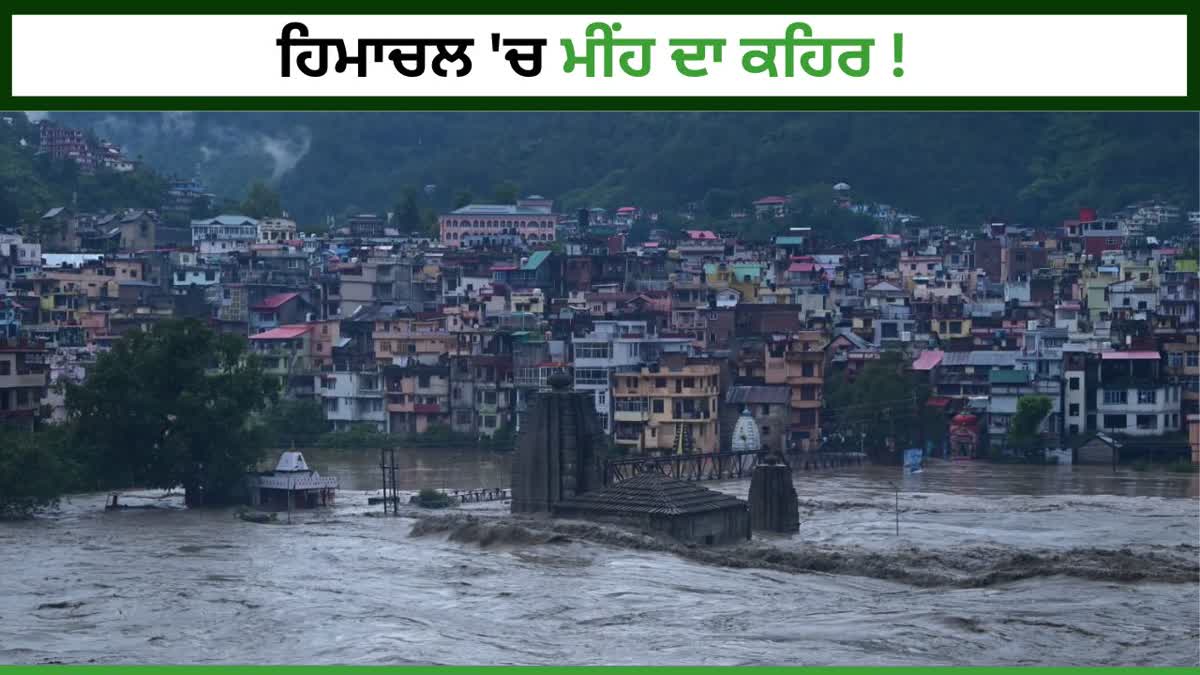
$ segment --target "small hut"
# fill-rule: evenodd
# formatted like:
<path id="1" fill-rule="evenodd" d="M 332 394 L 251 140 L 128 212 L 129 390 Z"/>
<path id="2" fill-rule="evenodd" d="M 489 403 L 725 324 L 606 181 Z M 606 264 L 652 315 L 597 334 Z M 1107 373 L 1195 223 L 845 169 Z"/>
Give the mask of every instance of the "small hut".
<path id="1" fill-rule="evenodd" d="M 281 455 L 273 472 L 262 472 L 250 475 L 248 479 L 249 496 L 251 505 L 268 509 L 283 510 L 294 508 L 314 508 L 333 504 L 338 482 L 337 477 L 323 477 L 309 467 L 299 451 L 288 451 Z"/>
<path id="2" fill-rule="evenodd" d="M 1074 463 L 1081 464 L 1106 465 L 1114 465 L 1118 463 L 1122 446 L 1120 442 L 1104 433 L 1096 433 L 1075 448 L 1074 453 Z"/>
<path id="3" fill-rule="evenodd" d="M 732 496 L 668 477 L 656 472 L 649 472 L 608 487 L 578 495 L 560 502 L 554 506 L 554 515 L 559 517 L 578 518 L 631 525 L 669 536 L 682 542 L 709 545 L 736 543 L 750 538 L 750 521 L 747 503 Z"/>

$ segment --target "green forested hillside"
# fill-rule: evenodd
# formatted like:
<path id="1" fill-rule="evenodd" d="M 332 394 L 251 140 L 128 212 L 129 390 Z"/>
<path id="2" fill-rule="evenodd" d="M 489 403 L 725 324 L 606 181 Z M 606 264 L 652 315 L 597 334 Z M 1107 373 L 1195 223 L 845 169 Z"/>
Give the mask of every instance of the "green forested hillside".
<path id="1" fill-rule="evenodd" d="M 358 210 L 391 210 L 407 187 L 437 186 L 421 206 L 446 209 L 467 191 L 477 199 L 491 197 L 499 184 L 511 180 L 525 193 L 535 192 L 556 198 L 561 207 L 638 205 L 650 209 L 675 209 L 692 201 L 717 212 L 727 204 L 846 180 L 859 196 L 901 207 L 937 223 L 974 223 L 991 216 L 1033 223 L 1053 223 L 1086 205 L 1110 210 L 1135 200 L 1159 197 L 1193 210 L 1197 200 L 1197 116 L 1183 113 L 481 113 L 176 113 L 63 113 L 53 117 L 117 141 L 166 173 L 201 176 L 220 196 L 240 200 L 252 180 L 263 179 L 279 187 L 285 207 L 304 222 Z"/>
<path id="2" fill-rule="evenodd" d="M 75 206 L 81 210 L 107 210 L 121 208 L 155 207 L 162 204 L 167 184 L 156 172 L 143 168 L 128 173 L 98 172 L 92 175 L 82 175 L 72 161 L 54 161 L 36 154 L 38 131 L 22 114 L 9 112 L 0 115 L 10 121 L 0 122 L 0 227 L 10 226 L 35 218 L 54 206 Z"/>

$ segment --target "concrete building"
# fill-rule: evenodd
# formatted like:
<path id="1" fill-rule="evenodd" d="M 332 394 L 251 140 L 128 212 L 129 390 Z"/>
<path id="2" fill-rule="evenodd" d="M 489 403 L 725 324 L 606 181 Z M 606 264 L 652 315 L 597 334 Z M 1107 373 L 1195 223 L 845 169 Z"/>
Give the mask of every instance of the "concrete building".
<path id="1" fill-rule="evenodd" d="M 378 369 L 369 368 L 361 370 L 322 372 L 316 378 L 319 385 L 315 392 L 333 429 L 344 430 L 356 425 L 367 425 L 381 432 L 387 432 L 389 419 L 384 403 L 383 377 Z"/>
<path id="2" fill-rule="evenodd" d="M 258 222 L 258 243 L 278 243 L 296 240 L 298 231 L 296 222 L 287 218 L 264 218 Z"/>
<path id="3" fill-rule="evenodd" d="M 614 401 L 614 442 L 636 452 L 652 454 L 715 452 L 719 449 L 719 365 L 701 362 L 689 362 L 683 354 L 662 355 L 658 364 L 641 367 L 638 371 L 614 373 L 612 393 Z"/>
<path id="4" fill-rule="evenodd" d="M 1183 421 L 1181 417 L 1181 386 L 1166 381 L 1160 374 L 1160 354 L 1156 351 L 1108 351 L 1101 354 L 1096 401 L 1098 429 L 1106 433 L 1133 436 L 1154 436 L 1181 430 Z"/>
<path id="5" fill-rule="evenodd" d="M 613 433 L 614 408 L 616 404 L 611 395 L 611 387 L 614 377 L 621 372 L 637 371 L 643 364 L 652 363 L 665 354 L 690 354 L 690 342 L 687 338 L 659 337 L 653 324 L 644 320 L 595 320 L 592 332 L 573 338 L 574 390 L 592 395 L 595 410 L 602 428 L 609 434 Z M 640 422 L 648 420 L 649 411 L 645 409 L 640 399 L 628 399 L 620 402 L 620 416 L 630 422 Z"/>
<path id="6" fill-rule="evenodd" d="M 213 218 L 196 220 L 191 220 L 192 244 L 202 256 L 218 256 L 249 252 L 251 245 L 257 241 L 259 224 L 257 220 L 246 216 L 236 215 L 220 215 Z"/>
<path id="7" fill-rule="evenodd" d="M 285 325 L 250 336 L 250 351 L 260 358 L 266 374 L 275 378 L 281 393 L 286 396 L 294 398 L 302 398 L 312 396 L 314 392 L 313 381 L 314 365 L 311 334 L 312 325 Z"/>
<path id="8" fill-rule="evenodd" d="M 789 406 L 791 411 L 787 440 L 789 446 L 804 450 L 816 449 L 821 443 L 821 427 L 820 420 L 823 397 L 826 340 L 820 331 L 799 331 L 791 334 L 771 336 L 764 346 L 765 352 L 765 384 L 770 385 L 787 385 L 791 391 Z"/>
<path id="9" fill-rule="evenodd" d="M 48 383 L 47 351 L 39 345 L 18 341 L 0 340 L 0 425 L 29 430 L 33 429 L 40 415 L 39 408 Z"/>
<path id="10" fill-rule="evenodd" d="M 472 204 L 460 208 L 439 217 L 440 240 L 444 245 L 455 248 L 463 247 L 466 239 L 476 237 L 486 239 L 494 237 L 514 236 L 527 243 L 546 243 L 557 240 L 556 228 L 558 217 L 543 205 L 518 205 Z"/>

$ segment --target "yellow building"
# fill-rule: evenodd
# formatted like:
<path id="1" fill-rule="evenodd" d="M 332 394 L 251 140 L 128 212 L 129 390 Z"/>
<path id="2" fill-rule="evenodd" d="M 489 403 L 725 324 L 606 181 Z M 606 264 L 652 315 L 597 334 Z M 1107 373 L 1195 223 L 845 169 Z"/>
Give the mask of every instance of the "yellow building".
<path id="1" fill-rule="evenodd" d="M 439 356 L 453 352 L 457 342 L 454 335 L 447 331 L 445 316 L 432 319 L 423 319 L 409 318 L 376 321 L 372 335 L 377 360 L 384 364 L 393 363 L 393 357 L 409 357 L 421 362 L 432 363 L 437 361 Z"/>
<path id="2" fill-rule="evenodd" d="M 972 334 L 972 320 L 968 317 L 960 318 L 937 319 L 930 322 L 930 331 L 938 336 L 939 339 L 944 340 L 963 338 L 969 338 Z"/>
<path id="3" fill-rule="evenodd" d="M 790 422 L 788 442 L 801 450 L 815 449 L 819 447 L 821 435 L 820 419 L 823 397 L 826 338 L 820 331 L 800 331 L 788 336 L 774 336 L 765 345 L 765 380 L 768 385 L 786 385 L 791 388 L 790 409 Z"/>
<path id="4" fill-rule="evenodd" d="M 719 450 L 718 409 L 720 394 L 720 367 L 707 363 L 688 363 L 682 355 L 664 355 L 658 365 L 646 367 L 636 371 L 614 373 L 612 387 L 615 442 L 635 452 L 650 454 L 665 454 L 699 452 L 715 452 Z"/>

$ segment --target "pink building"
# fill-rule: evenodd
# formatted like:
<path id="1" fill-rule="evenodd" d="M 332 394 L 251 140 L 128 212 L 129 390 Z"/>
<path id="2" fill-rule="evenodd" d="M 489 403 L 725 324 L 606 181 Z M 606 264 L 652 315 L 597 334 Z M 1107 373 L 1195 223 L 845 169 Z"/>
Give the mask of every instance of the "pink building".
<path id="1" fill-rule="evenodd" d="M 491 239 L 503 239 L 515 236 L 528 243 L 553 242 L 556 238 L 557 215 L 542 201 L 534 203 L 523 200 L 516 205 L 471 204 L 441 216 L 439 220 L 441 243 L 456 248 Z"/>

